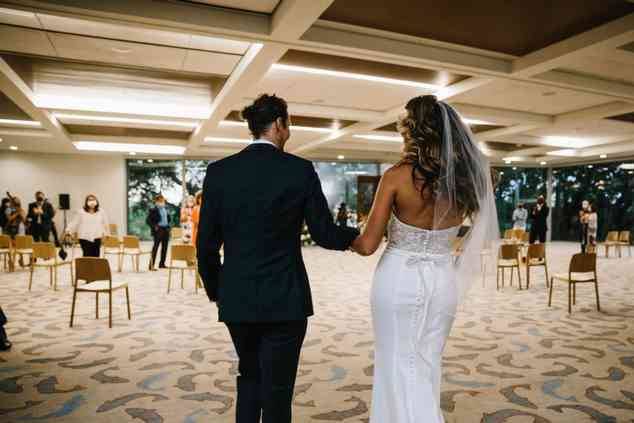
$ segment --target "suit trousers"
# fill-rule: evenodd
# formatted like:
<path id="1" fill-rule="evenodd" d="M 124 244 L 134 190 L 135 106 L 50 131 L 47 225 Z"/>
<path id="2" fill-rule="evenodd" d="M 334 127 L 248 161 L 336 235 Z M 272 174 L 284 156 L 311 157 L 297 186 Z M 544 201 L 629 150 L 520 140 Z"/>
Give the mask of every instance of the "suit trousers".
<path id="1" fill-rule="evenodd" d="M 538 239 L 540 243 L 545 243 L 546 241 L 546 232 L 547 232 L 546 228 L 532 228 L 530 232 L 529 240 L 530 244 L 534 244 Z"/>
<path id="2" fill-rule="evenodd" d="M 99 238 L 93 241 L 89 241 L 84 239 L 80 239 L 79 241 L 83 256 L 86 257 L 100 257 L 101 238 Z"/>
<path id="3" fill-rule="evenodd" d="M 32 224 L 31 233 L 35 242 L 49 242 L 51 227 L 49 226 L 34 224 Z"/>
<path id="4" fill-rule="evenodd" d="M 153 234 L 153 241 L 152 256 L 150 264 L 150 268 L 155 266 L 157 252 L 160 244 L 161 249 L 160 256 L 160 260 L 159 264 L 161 267 L 165 265 L 168 244 L 170 236 L 170 228 L 159 227 Z"/>
<path id="5" fill-rule="evenodd" d="M 262 423 L 291 423 L 293 395 L 301 348 L 307 330 L 307 319 L 306 320 L 270 323 L 226 323 L 232 338 L 239 360 L 239 374 L 237 381 L 236 423 L 259 423 L 261 418 Z"/>

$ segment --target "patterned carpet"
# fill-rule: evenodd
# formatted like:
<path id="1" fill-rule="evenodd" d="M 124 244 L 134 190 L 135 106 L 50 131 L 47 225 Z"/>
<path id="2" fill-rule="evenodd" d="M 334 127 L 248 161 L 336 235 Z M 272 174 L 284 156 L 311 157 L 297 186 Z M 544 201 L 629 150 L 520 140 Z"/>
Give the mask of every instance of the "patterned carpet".
<path id="1" fill-rule="evenodd" d="M 28 272 L 0 273 L 0 301 L 11 322 L 7 328 L 14 347 L 11 352 L 0 353 L 0 422 L 48 421 L 55 422 L 203 422 L 226 423 L 233 422 L 236 361 L 225 327 L 216 322 L 216 311 L 202 292 L 194 295 L 192 275 L 186 275 L 185 289 L 166 294 L 166 272 L 132 274 L 128 263 L 117 279 L 130 282 L 133 320 L 127 321 L 123 290 L 115 296 L 113 329 L 108 329 L 106 297 L 102 298 L 100 320 L 94 320 L 95 299 L 90 295 L 80 296 L 76 327 L 68 329 L 71 295 L 67 270 L 61 272 L 59 292 L 49 289 L 47 272 L 39 270 L 31 293 L 27 292 Z M 634 422 L 634 259 L 601 258 L 599 264 L 602 313 L 596 311 L 592 285 L 580 285 L 572 316 L 567 315 L 565 285 L 556 286 L 553 307 L 548 309 L 543 271 L 534 268 L 530 291 L 518 291 L 516 286 L 496 293 L 494 271 L 489 272 L 486 289 L 478 283 L 469 302 L 458 316 L 445 352 L 442 404 L 448 422 L 524 423 L 595 422 Z M 372 380 L 372 335 L 368 300 L 372 272 L 378 257 L 361 258 L 349 253 L 335 253 L 309 247 L 304 251 L 314 291 L 316 315 L 310 322 L 297 383 L 294 413 L 296 422 L 367 422 Z M 568 260 L 576 245 L 553 242 L 548 252 L 552 273 L 566 271 Z"/>

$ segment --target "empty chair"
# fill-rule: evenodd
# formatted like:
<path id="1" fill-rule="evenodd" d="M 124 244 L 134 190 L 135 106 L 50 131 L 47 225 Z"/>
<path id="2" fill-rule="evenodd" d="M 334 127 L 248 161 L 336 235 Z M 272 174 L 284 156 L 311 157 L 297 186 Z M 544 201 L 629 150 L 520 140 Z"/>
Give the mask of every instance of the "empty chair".
<path id="1" fill-rule="evenodd" d="M 520 241 L 521 240 L 524 233 L 526 233 L 524 229 L 514 229 L 513 232 L 513 237 L 516 241 Z"/>
<path id="2" fill-rule="evenodd" d="M 110 236 L 103 236 L 102 239 L 101 246 L 102 252 L 101 254 L 103 258 L 107 258 L 108 255 L 112 255 L 116 256 L 117 260 L 117 268 L 120 273 L 121 271 L 122 262 L 122 257 L 121 242 L 116 237 Z"/>
<path id="3" fill-rule="evenodd" d="M 170 262 L 168 268 L 168 284 L 167 293 L 169 293 L 171 288 L 171 278 L 172 270 L 180 270 L 181 274 L 181 288 L 184 289 L 184 274 L 185 270 L 193 270 L 195 273 L 195 291 L 197 294 L 198 287 L 202 286 L 198 275 L 197 268 L 196 250 L 193 245 L 181 244 L 176 244 L 171 246 Z"/>
<path id="4" fill-rule="evenodd" d="M 180 227 L 173 227 L 171 230 L 170 235 L 171 239 L 175 242 L 182 242 L 183 236 L 183 229 Z"/>
<path id="5" fill-rule="evenodd" d="M 9 262 L 12 257 L 11 252 L 11 238 L 7 235 L 0 235 L 0 258 L 2 261 L 4 271 L 10 270 Z"/>
<path id="6" fill-rule="evenodd" d="M 546 279 L 546 287 L 549 287 L 549 282 L 547 261 L 546 254 L 546 244 L 540 244 L 536 244 L 528 245 L 526 259 L 526 286 L 528 290 L 530 283 L 530 271 L 531 267 L 541 266 L 544 267 L 545 275 Z"/>
<path id="7" fill-rule="evenodd" d="M 152 251 L 147 251 L 141 250 L 140 242 L 138 237 L 129 235 L 123 237 L 123 247 L 121 252 L 122 256 L 121 262 L 123 265 L 124 257 L 126 256 L 130 256 L 132 263 L 134 269 L 138 272 L 140 271 L 140 257 L 143 255 L 150 255 Z"/>
<path id="8" fill-rule="evenodd" d="M 621 255 L 621 251 L 622 247 L 627 247 L 628 251 L 628 254 L 631 258 L 631 244 L 630 239 L 631 235 L 630 231 L 620 231 L 619 236 L 619 256 Z"/>
<path id="9" fill-rule="evenodd" d="M 499 251 L 497 267 L 497 276 L 496 281 L 497 285 L 497 289 L 499 289 L 500 271 L 502 275 L 502 287 L 504 287 L 505 277 L 505 269 L 509 268 L 511 271 L 511 279 L 510 283 L 512 287 L 513 277 L 513 270 L 516 269 L 517 271 L 519 282 L 519 288 L 522 288 L 521 282 L 519 248 L 519 245 L 515 244 L 507 244 L 505 245 L 501 245 Z"/>
<path id="10" fill-rule="evenodd" d="M 571 305 L 576 303 L 576 284 L 581 283 L 594 283 L 596 296 L 597 310 L 600 311 L 597 271 L 596 270 L 596 254 L 592 253 L 579 253 L 572 256 L 569 267 L 569 272 L 566 274 L 556 274 L 551 278 L 549 294 L 548 306 L 551 306 L 553 287 L 554 280 L 561 280 L 568 283 L 568 312 L 571 313 Z"/>
<path id="11" fill-rule="evenodd" d="M 13 257 L 19 255 L 20 257 L 21 263 L 23 263 L 25 255 L 28 256 L 30 261 L 33 251 L 32 247 L 33 245 L 33 237 L 30 235 L 16 235 L 14 242 Z"/>
<path id="12" fill-rule="evenodd" d="M 104 258 L 87 257 L 75 258 L 75 269 L 76 277 L 74 287 L 70 320 L 70 327 L 73 326 L 77 293 L 95 293 L 96 319 L 99 319 L 99 294 L 104 293 L 108 294 L 109 304 L 109 328 L 112 327 L 112 293 L 121 289 L 125 289 L 128 319 L 131 320 L 131 313 L 129 291 L 127 283 L 113 283 L 110 267 L 108 260 Z M 80 285 L 80 281 L 86 282 Z"/>
<path id="13" fill-rule="evenodd" d="M 56 249 L 53 243 L 49 242 L 34 242 L 32 246 L 32 258 L 30 268 L 29 282 L 28 289 L 30 291 L 32 286 L 34 271 L 36 267 L 48 268 L 50 277 L 49 285 L 53 287 L 54 290 L 57 290 L 58 274 L 58 267 L 68 265 L 70 269 L 70 281 L 72 285 L 74 281 L 72 263 L 71 261 L 62 261 L 58 258 Z"/>
<path id="14" fill-rule="evenodd" d="M 612 246 L 620 250 L 619 239 L 619 232 L 617 231 L 609 231 L 604 242 L 602 243 L 603 247 L 604 245 L 606 258 L 609 257 L 609 248 Z"/>

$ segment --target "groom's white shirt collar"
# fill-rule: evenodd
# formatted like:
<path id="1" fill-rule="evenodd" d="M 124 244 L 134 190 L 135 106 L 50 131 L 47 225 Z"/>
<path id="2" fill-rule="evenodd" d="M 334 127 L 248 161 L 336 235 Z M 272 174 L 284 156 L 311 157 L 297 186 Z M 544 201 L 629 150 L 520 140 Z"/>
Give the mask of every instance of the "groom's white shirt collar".
<path id="1" fill-rule="evenodd" d="M 252 144 L 269 144 L 275 147 L 275 148 L 279 148 L 276 144 L 268 140 L 264 139 L 259 139 L 252 141 Z"/>

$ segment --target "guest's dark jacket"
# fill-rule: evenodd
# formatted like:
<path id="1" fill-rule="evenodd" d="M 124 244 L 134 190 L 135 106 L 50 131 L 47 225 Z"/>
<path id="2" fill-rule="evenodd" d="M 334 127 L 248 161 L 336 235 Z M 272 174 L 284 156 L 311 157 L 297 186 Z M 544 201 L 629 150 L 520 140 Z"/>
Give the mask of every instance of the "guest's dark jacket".
<path id="1" fill-rule="evenodd" d="M 33 202 L 29 204 L 28 208 L 27 219 L 28 223 L 32 226 L 39 226 L 50 230 L 52 225 L 52 220 L 55 215 L 55 211 L 52 205 L 48 201 L 44 201 L 41 206 L 43 212 L 41 216 L 41 224 L 37 224 L 38 215 L 34 211 L 38 206 L 38 202 Z"/>
<path id="2" fill-rule="evenodd" d="M 358 234 L 357 229 L 337 227 L 334 223 L 318 177 L 311 162 L 281 151 L 269 144 L 253 144 L 237 154 L 209 165 L 204 183 L 197 245 L 199 269 L 208 297 L 218 303 L 220 321 L 229 322 L 274 322 L 300 320 L 314 314 L 310 288 L 302 256 L 300 236 L 304 220 L 313 239 L 321 247 L 337 250 L 347 250 Z M 219 249 L 224 245 L 224 260 L 221 265 Z"/>
<path id="3" fill-rule="evenodd" d="M 532 222 L 531 230 L 541 231 L 542 230 L 547 230 L 547 219 L 549 212 L 549 207 L 544 203 L 540 210 L 538 210 L 537 206 L 534 207 L 531 214 Z"/>
<path id="4" fill-rule="evenodd" d="M 161 219 L 159 209 L 155 206 L 150 210 L 146 219 L 146 222 L 150 229 L 153 237 L 156 233 L 157 227 Z M 166 210 L 168 226 L 171 224 L 169 211 Z"/>

